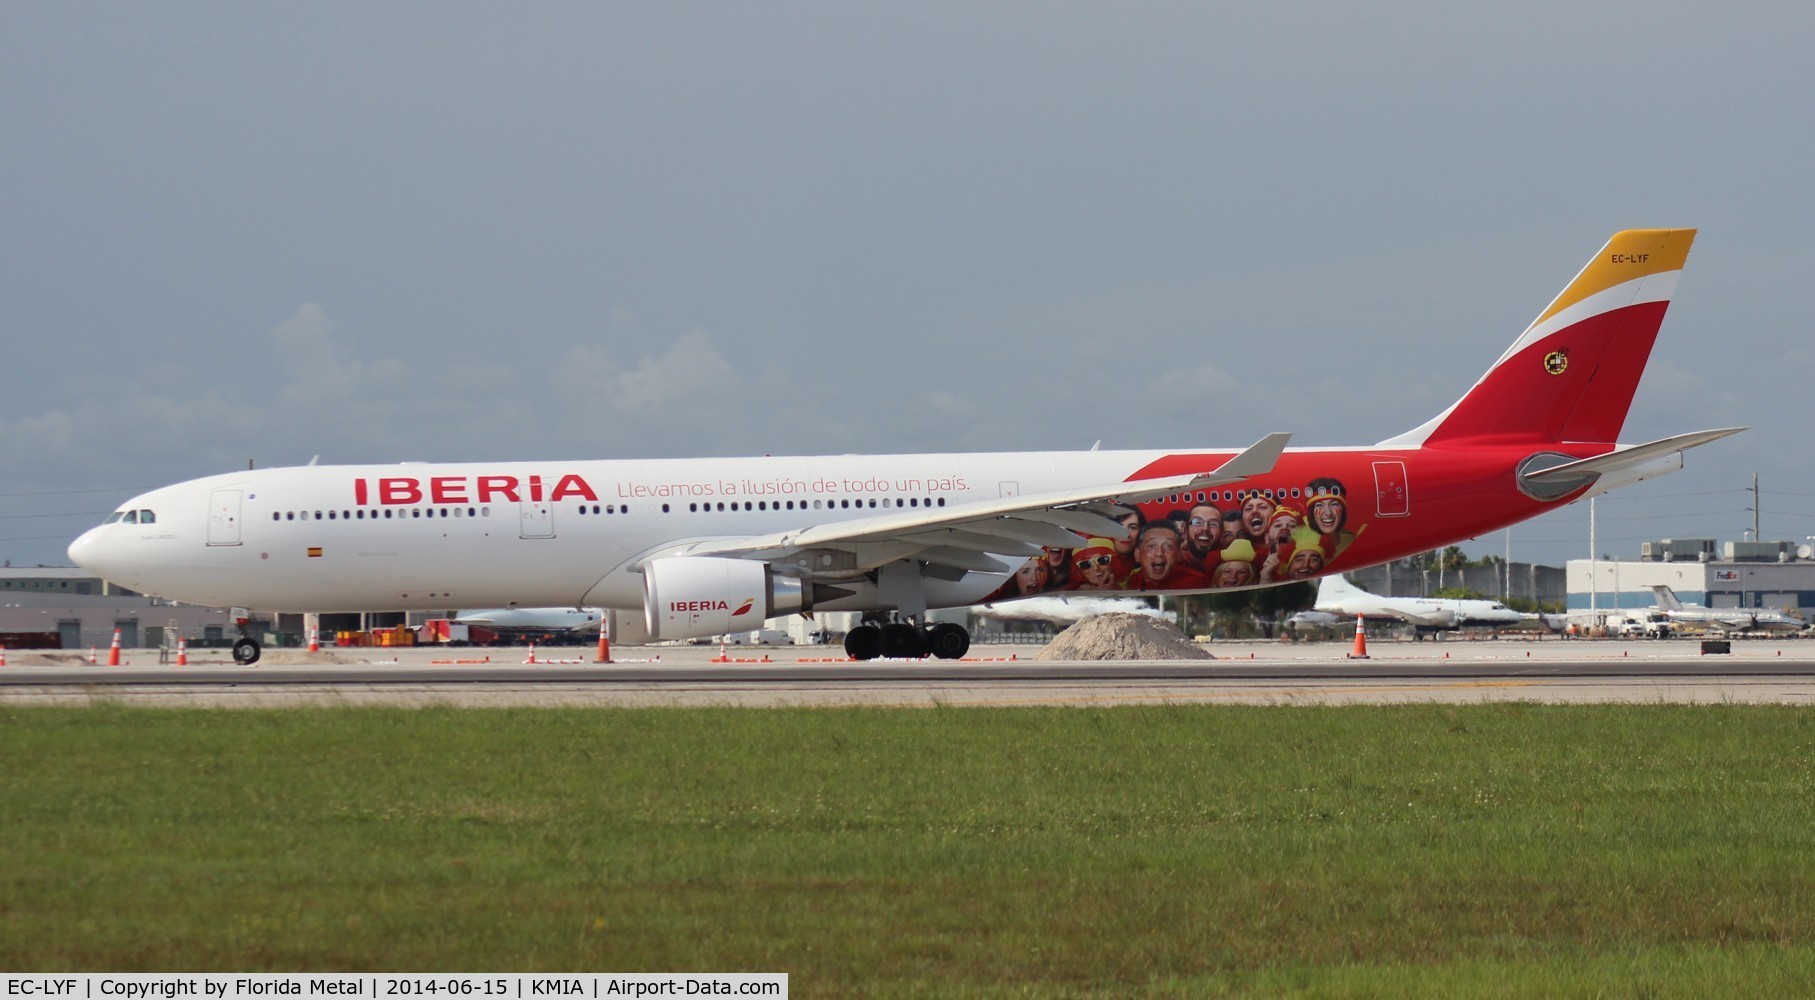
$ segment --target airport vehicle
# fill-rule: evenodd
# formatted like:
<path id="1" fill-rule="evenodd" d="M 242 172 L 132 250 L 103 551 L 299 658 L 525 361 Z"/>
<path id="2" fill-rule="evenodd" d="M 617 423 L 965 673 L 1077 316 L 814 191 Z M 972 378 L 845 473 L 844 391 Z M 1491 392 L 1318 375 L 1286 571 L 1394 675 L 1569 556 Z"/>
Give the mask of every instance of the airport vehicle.
<path id="1" fill-rule="evenodd" d="M 1523 615 L 1498 601 L 1475 599 L 1394 597 L 1376 595 L 1353 585 L 1341 573 L 1321 577 L 1314 607 L 1314 611 L 1335 614 L 1393 618 L 1415 625 L 1421 631 L 1454 630 L 1469 627 L 1512 627 L 1521 623 Z"/>
<path id="2" fill-rule="evenodd" d="M 1667 617 L 1655 611 L 1639 611 L 1625 616 L 1610 616 L 1608 620 L 1608 630 L 1622 638 L 1645 638 L 1666 639 L 1672 637 L 1675 630 Z"/>
<path id="3" fill-rule="evenodd" d="M 843 640 L 852 657 L 963 656 L 970 639 L 962 625 L 925 622 L 925 612 L 1035 595 L 1051 583 L 1041 564 L 1105 576 L 1087 592 L 1183 593 L 1262 586 L 1372 565 L 1488 533 L 1591 495 L 1681 468 L 1683 451 L 1740 430 L 1704 430 L 1627 447 L 1617 438 L 1695 234 L 1692 229 L 1618 232 L 1460 399 L 1423 425 L 1372 446 L 1287 450 L 1288 434 L 1272 433 L 1245 450 L 1221 449 L 324 466 L 238 471 L 168 486 L 137 496 L 69 546 L 73 562 L 139 592 L 203 604 L 243 605 L 288 612 L 554 606 L 641 609 L 656 639 L 723 635 L 793 611 L 860 611 L 869 617 Z M 1201 556 L 1180 543 L 1214 517 L 1232 530 Z M 242 663 L 257 660 L 257 642 L 245 637 L 234 649 Z"/>

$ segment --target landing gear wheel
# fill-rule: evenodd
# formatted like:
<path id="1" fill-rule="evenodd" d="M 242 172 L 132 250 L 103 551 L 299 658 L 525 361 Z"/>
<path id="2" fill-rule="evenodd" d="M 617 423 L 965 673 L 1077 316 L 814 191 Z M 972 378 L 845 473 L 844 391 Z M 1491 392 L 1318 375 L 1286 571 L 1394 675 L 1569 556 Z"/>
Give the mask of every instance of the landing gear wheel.
<path id="1" fill-rule="evenodd" d="M 844 650 L 853 659 L 862 661 L 876 658 L 879 654 L 881 646 L 881 631 L 877 626 L 864 624 L 853 628 L 846 633 L 844 640 Z"/>
<path id="2" fill-rule="evenodd" d="M 881 626 L 881 655 L 890 658 L 918 658 L 924 656 L 926 651 L 921 631 L 913 625 L 901 622 L 895 622 Z"/>
<path id="3" fill-rule="evenodd" d="M 259 643 L 254 639 L 247 637 L 242 637 L 233 644 L 233 657 L 236 663 L 243 665 L 250 665 L 255 663 L 260 659 L 261 651 Z"/>
<path id="4" fill-rule="evenodd" d="M 926 650 L 935 657 L 943 659 L 960 659 L 969 650 L 970 640 L 967 630 L 955 623 L 941 622 L 927 627 L 924 637 Z"/>

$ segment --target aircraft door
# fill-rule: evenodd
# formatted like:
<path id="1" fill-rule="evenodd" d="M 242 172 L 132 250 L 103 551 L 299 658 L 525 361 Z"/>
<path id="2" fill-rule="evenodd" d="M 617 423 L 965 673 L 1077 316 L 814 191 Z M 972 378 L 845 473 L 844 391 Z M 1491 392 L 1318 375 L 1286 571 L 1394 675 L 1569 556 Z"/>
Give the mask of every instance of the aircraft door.
<path id="1" fill-rule="evenodd" d="M 211 546 L 236 546 L 241 544 L 240 523 L 243 491 L 234 489 L 222 489 L 211 491 L 209 504 L 207 544 Z"/>
<path id="2" fill-rule="evenodd" d="M 1376 511 L 1378 516 L 1409 516 L 1409 489 L 1405 465 L 1400 461 L 1379 461 L 1373 463 L 1376 486 Z"/>
<path id="3" fill-rule="evenodd" d="M 554 538 L 554 531 L 552 523 L 552 503 L 545 501 L 533 501 L 525 500 L 520 502 L 520 539 Z"/>

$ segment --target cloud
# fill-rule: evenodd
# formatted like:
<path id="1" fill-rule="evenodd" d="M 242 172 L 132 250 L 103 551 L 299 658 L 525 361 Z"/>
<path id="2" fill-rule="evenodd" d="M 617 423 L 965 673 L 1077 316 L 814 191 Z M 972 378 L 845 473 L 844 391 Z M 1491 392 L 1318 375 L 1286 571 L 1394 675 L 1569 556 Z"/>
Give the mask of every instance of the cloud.
<path id="1" fill-rule="evenodd" d="M 569 349 L 550 383 L 558 391 L 597 402 L 620 414 L 647 414 L 671 408 L 716 407 L 717 400 L 743 393 L 743 383 L 734 367 L 719 353 L 708 335 L 696 330 L 683 335 L 665 354 L 643 357 L 635 368 L 620 369 L 603 348 L 582 344 Z"/>
<path id="2" fill-rule="evenodd" d="M 63 410 L 53 410 L 43 414 L 0 423 L 0 460 L 8 463 L 41 460 L 67 452 L 76 437 L 76 420 Z"/>

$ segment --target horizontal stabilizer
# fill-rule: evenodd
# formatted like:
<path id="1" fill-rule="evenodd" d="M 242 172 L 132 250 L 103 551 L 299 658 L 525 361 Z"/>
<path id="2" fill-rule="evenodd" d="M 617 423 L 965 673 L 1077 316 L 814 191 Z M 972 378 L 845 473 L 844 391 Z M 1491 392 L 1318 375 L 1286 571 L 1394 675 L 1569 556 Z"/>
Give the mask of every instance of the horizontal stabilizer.
<path id="1" fill-rule="evenodd" d="M 1540 483 L 1601 474 L 1629 468 L 1664 457 L 1738 433 L 1749 428 L 1740 427 L 1699 431 L 1670 437 L 1537 471 L 1523 473 L 1522 478 Z"/>

